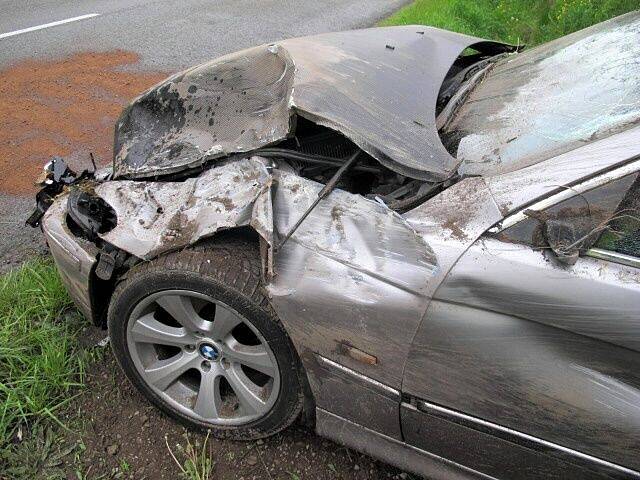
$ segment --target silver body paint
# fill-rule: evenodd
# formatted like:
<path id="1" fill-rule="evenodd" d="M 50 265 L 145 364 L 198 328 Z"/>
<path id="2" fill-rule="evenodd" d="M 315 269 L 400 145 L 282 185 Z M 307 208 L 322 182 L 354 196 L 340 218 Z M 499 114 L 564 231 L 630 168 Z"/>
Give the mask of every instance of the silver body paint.
<path id="1" fill-rule="evenodd" d="M 100 236 L 106 241 L 139 258 L 152 259 L 164 252 L 179 249 L 213 234 L 220 229 L 247 225 L 252 221 L 254 204 L 259 196 L 269 188 L 271 178 L 264 163 L 259 158 L 249 158 L 207 170 L 197 177 L 181 182 L 150 182 L 116 181 L 105 182 L 96 187 L 96 194 L 106 200 L 116 212 L 117 217 L 131 220 L 118 223 L 114 229 Z"/>
<path id="2" fill-rule="evenodd" d="M 630 126 L 515 170 L 488 172 L 461 180 L 402 216 L 380 203 L 337 189 L 317 206 L 281 250 L 263 249 L 267 293 L 301 357 L 315 399 L 317 432 L 429 478 L 640 478 L 640 268 L 582 256 L 571 268 L 560 264 L 549 254 L 497 240 L 490 235 L 522 217 L 521 211 L 587 182 L 594 187 L 636 167 L 632 160 L 640 154 L 640 127 Z M 100 185 L 95 192 L 114 208 L 122 221 L 102 238 L 145 261 L 170 250 L 183 248 L 222 229 L 250 225 L 270 247 L 289 229 L 312 202 L 323 185 L 295 175 L 285 167 L 247 153 L 246 157 L 210 167 L 197 177 L 181 182 L 113 180 Z M 93 315 L 89 286 L 97 252 L 81 243 L 64 226 L 66 197 L 58 198 L 42 223 L 66 285 L 82 309 Z M 339 130 L 380 161 L 397 154 L 394 168 L 430 169 L 435 178 L 449 167 L 437 162 L 406 163 L 415 142 L 400 153 L 392 151 L 403 135 L 378 150 L 367 121 L 345 125 L 340 119 L 342 103 L 333 111 L 310 118 Z M 335 37 L 314 37 L 311 42 L 336 55 L 335 69 L 315 77 L 301 68 L 295 79 L 310 90 L 302 98 L 313 98 L 312 81 L 332 82 L 326 75 L 367 63 L 361 58 L 345 58 L 345 50 L 336 50 Z M 304 40 L 281 45 L 293 59 L 304 53 Z M 302 116 L 302 103 L 294 96 L 289 106 Z M 191 166 L 202 163 L 199 155 L 181 158 Z M 376 360 L 368 363 L 351 354 L 354 349 Z M 397 38 L 418 34 L 408 26 Z"/>
<path id="3" fill-rule="evenodd" d="M 122 114 L 116 126 L 114 172 L 116 178 L 143 178 L 197 166 L 234 152 L 246 152 L 280 141 L 295 133 L 295 119 L 300 116 L 339 131 L 385 166 L 407 176 L 428 180 L 448 178 L 459 164 L 441 144 L 433 118 L 439 88 L 451 66 L 464 49 L 471 46 L 486 53 L 497 53 L 514 49 L 506 45 L 425 26 L 403 26 L 388 28 L 374 28 L 291 39 L 238 52 L 174 75 L 137 98 Z"/>
<path id="4" fill-rule="evenodd" d="M 73 235 L 66 224 L 66 205 L 67 195 L 59 196 L 43 217 L 43 228 L 48 246 L 66 289 L 76 305 L 87 318 L 94 318 L 94 309 L 91 301 L 90 284 L 93 270 L 99 250 L 94 244 Z"/>

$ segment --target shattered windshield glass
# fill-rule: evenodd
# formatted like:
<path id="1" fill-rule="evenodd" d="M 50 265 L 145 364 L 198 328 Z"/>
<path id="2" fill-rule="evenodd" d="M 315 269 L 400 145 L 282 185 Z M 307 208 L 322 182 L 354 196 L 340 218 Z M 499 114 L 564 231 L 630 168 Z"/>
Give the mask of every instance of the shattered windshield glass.
<path id="1" fill-rule="evenodd" d="M 633 12 L 522 53 L 509 55 L 497 62 L 469 95 L 464 104 L 440 133 L 450 153 L 460 161 L 459 173 L 470 175 L 496 174 L 517 170 L 626 129 L 640 122 L 640 12 Z"/>
<path id="2" fill-rule="evenodd" d="M 548 240 L 545 236 L 545 223 L 559 222 L 570 228 L 582 251 L 595 247 L 634 256 L 640 256 L 640 175 L 636 172 L 604 185 L 574 196 L 540 212 L 526 211 L 528 218 L 499 233 L 498 238 L 504 241 L 529 245 L 537 249 L 548 249 Z"/>

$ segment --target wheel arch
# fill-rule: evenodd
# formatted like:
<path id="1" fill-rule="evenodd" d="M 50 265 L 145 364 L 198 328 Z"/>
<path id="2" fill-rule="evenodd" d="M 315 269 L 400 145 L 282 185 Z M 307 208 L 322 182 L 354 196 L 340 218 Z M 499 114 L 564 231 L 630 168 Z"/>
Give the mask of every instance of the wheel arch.
<path id="1" fill-rule="evenodd" d="M 213 235 L 201 239 L 182 249 L 169 251 L 147 260 L 135 259 L 130 266 L 117 274 L 110 280 L 101 280 L 95 273 L 95 266 L 92 272 L 90 280 L 91 302 L 92 306 L 94 323 L 107 330 L 107 313 L 114 293 L 118 285 L 129 277 L 132 268 L 140 264 L 148 263 L 183 250 L 196 249 L 205 249 L 214 245 L 240 243 L 247 243 L 253 245 L 259 253 L 261 268 L 261 280 L 265 298 L 269 301 L 269 307 L 275 316 L 278 316 L 270 301 L 269 296 L 264 288 L 268 266 L 268 244 L 260 234 L 251 226 L 239 226 L 217 230 Z M 300 419 L 304 425 L 315 426 L 316 402 L 309 382 L 308 375 L 300 350 L 286 330 L 286 325 L 282 323 L 284 329 L 295 352 L 297 365 L 300 372 L 299 378 L 304 397 Z"/>

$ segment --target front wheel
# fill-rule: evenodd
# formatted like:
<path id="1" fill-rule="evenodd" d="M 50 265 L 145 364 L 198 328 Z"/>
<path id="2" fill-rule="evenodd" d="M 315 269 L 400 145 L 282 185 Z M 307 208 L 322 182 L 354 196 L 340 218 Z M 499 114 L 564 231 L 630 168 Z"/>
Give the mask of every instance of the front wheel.
<path id="1" fill-rule="evenodd" d="M 284 329 L 263 294 L 260 285 L 260 264 L 257 250 L 251 243 L 235 240 L 220 244 L 209 242 L 182 252 L 172 253 L 150 262 L 134 267 L 117 287 L 112 298 L 108 315 L 108 327 L 115 356 L 125 374 L 144 396 L 169 415 L 191 426 L 210 429 L 215 436 L 249 440 L 267 436 L 282 430 L 294 421 L 302 409 L 301 369 L 294 349 Z"/>

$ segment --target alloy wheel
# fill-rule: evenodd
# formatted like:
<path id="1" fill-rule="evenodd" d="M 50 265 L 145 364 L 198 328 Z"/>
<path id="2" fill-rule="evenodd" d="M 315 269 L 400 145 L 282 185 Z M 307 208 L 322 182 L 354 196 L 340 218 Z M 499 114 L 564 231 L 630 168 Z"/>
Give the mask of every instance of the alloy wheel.
<path id="1" fill-rule="evenodd" d="M 165 401 L 190 417 L 216 425 L 242 425 L 256 420 L 267 414 L 277 400 L 280 384 L 280 375 L 276 359 L 266 340 L 253 324 L 229 306 L 204 294 L 187 290 L 166 290 L 147 296 L 132 311 L 127 328 L 127 345 L 133 362 L 142 380 Z"/>

